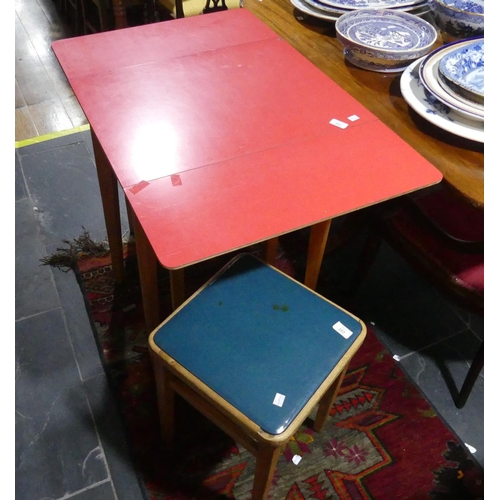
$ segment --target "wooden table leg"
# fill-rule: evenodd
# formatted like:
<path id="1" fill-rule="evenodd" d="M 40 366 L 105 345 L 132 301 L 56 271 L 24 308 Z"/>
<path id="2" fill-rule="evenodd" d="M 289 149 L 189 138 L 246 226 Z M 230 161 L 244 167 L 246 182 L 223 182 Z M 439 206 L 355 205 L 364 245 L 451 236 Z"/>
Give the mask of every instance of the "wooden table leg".
<path id="1" fill-rule="evenodd" d="M 124 0 L 112 0 L 112 5 L 114 14 L 115 24 L 115 29 L 119 29 L 128 27 L 127 19 L 126 14 L 126 8 Z"/>
<path id="2" fill-rule="evenodd" d="M 147 333 L 150 333 L 160 324 L 158 283 L 157 270 L 157 261 L 156 256 L 139 221 L 134 214 L 134 225 L 136 248 L 139 272 L 144 315 Z"/>
<path id="3" fill-rule="evenodd" d="M 314 290 L 316 287 L 323 258 L 331 223 L 331 219 L 327 220 L 311 226 L 305 277 L 304 284 L 311 289 Z"/>
<path id="4" fill-rule="evenodd" d="M 170 284 L 171 296 L 172 310 L 174 311 L 184 302 L 185 298 L 184 273 L 184 269 L 179 269 L 175 270 L 170 270 Z"/>
<path id="5" fill-rule="evenodd" d="M 127 219 L 128 217 L 130 235 L 133 236 L 134 234 L 134 213 L 132 208 L 128 200 L 129 199 L 126 199 Z"/>
<path id="6" fill-rule="evenodd" d="M 93 144 L 97 173 L 100 189 L 106 228 L 112 264 L 113 271 L 116 281 L 120 283 L 124 281 L 124 264 L 119 201 L 117 180 L 112 168 L 99 142 L 91 128 L 91 135 Z"/>
<path id="7" fill-rule="evenodd" d="M 271 265 L 275 264 L 276 255 L 279 242 L 279 238 L 277 237 L 271 239 L 264 242 L 263 243 L 264 257 L 266 262 Z"/>

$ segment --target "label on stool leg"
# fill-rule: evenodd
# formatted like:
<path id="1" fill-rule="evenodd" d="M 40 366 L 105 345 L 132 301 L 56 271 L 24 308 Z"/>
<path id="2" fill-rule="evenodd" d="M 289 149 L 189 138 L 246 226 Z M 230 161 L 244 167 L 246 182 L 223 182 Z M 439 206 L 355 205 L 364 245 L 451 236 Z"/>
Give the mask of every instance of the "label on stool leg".
<path id="1" fill-rule="evenodd" d="M 285 399 L 285 396 L 279 393 L 276 393 L 273 403 L 273 404 L 277 406 L 282 407 Z"/>
<path id="2" fill-rule="evenodd" d="M 354 333 L 339 321 L 333 325 L 332 328 L 336 331 L 342 336 L 346 339 L 347 339 Z"/>

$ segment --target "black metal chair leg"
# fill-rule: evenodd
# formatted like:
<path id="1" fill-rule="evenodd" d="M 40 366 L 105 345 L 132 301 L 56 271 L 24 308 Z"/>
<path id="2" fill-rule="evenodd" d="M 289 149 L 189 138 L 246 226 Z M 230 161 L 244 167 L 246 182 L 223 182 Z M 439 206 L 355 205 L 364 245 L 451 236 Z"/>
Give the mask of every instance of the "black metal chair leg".
<path id="1" fill-rule="evenodd" d="M 478 377 L 484 365 L 484 343 L 482 343 L 480 348 L 475 356 L 464 382 L 459 394 L 455 403 L 457 408 L 462 408 L 465 404 Z"/>

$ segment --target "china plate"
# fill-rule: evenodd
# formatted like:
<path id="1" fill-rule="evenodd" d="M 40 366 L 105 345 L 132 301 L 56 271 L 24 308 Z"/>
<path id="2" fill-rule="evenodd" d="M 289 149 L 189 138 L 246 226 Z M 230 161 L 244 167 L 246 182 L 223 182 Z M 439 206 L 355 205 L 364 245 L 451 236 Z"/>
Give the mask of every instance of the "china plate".
<path id="1" fill-rule="evenodd" d="M 303 0 L 290 0 L 291 4 L 300 11 L 311 16 L 331 22 L 336 22 L 341 15 L 330 14 L 315 8 L 310 5 Z"/>
<path id="2" fill-rule="evenodd" d="M 484 0 L 441 0 L 442 3 L 448 7 L 454 8 L 458 11 L 463 11 L 467 12 L 480 14 L 484 14 Z"/>
<path id="3" fill-rule="evenodd" d="M 462 40 L 441 47 L 435 50 L 425 57 L 420 66 L 419 73 L 420 79 L 422 83 L 431 94 L 443 103 L 458 113 L 462 114 L 468 118 L 473 120 L 484 121 L 484 111 L 479 110 L 474 107 L 463 102 L 450 95 L 439 83 L 438 78 L 439 64 L 441 59 L 456 49 L 464 46 L 470 43 L 470 40 Z"/>
<path id="4" fill-rule="evenodd" d="M 403 73 L 400 80 L 400 86 L 403 97 L 410 107 L 423 118 L 436 126 L 457 136 L 462 137 L 477 142 L 484 143 L 484 123 L 479 121 L 466 119 L 463 115 L 456 113 L 429 94 L 421 82 L 419 76 L 419 66 L 425 57 L 412 63 Z"/>
<path id="5" fill-rule="evenodd" d="M 353 65 L 363 69 L 380 73 L 386 73 L 390 74 L 403 72 L 409 65 L 400 66 L 396 67 L 385 67 L 379 66 L 365 62 L 361 60 L 351 53 L 350 49 L 345 49 L 343 51 L 345 59 Z"/>
<path id="6" fill-rule="evenodd" d="M 339 16 L 348 12 L 352 12 L 352 9 L 348 9 L 336 7 L 331 7 L 333 6 L 327 4 L 327 1 L 323 0 L 320 1 L 316 0 L 305 0 L 308 4 L 317 9 L 334 14 Z M 414 13 L 414 11 L 420 13 L 420 11 L 425 9 L 427 13 L 430 9 L 427 0 L 418 0 L 414 5 L 397 7 L 392 8 L 391 10 L 402 12 Z"/>
<path id="7" fill-rule="evenodd" d="M 336 22 L 343 13 L 336 13 L 332 10 L 331 12 L 325 10 L 321 10 L 312 4 L 313 0 L 309 0 L 310 4 L 305 0 L 290 0 L 291 4 L 300 11 L 308 15 L 331 22 Z M 420 17 L 428 13 L 430 9 L 426 3 L 424 5 L 415 7 L 415 10 L 410 13 Z"/>
<path id="8" fill-rule="evenodd" d="M 442 58 L 439 64 L 439 71 L 443 76 L 457 86 L 464 89 L 469 92 L 480 97 L 484 97 L 484 38 L 481 38 L 456 49 Z"/>
<path id="9" fill-rule="evenodd" d="M 472 107 L 483 113 L 484 113 L 484 104 L 473 100 L 466 95 L 462 88 L 460 89 L 438 72 L 437 78 L 439 83 L 445 91 L 459 101 Z M 462 92 L 462 95 L 459 93 Z"/>
<path id="10" fill-rule="evenodd" d="M 323 0 L 322 3 L 349 11 L 361 9 L 378 9 L 399 7 L 406 6 L 411 6 L 418 3 L 421 3 L 421 0 Z"/>
<path id="11" fill-rule="evenodd" d="M 374 49 L 388 51 L 395 53 L 415 54 L 414 59 L 420 55 L 425 54 L 436 39 L 436 30 L 427 22 L 409 13 L 396 11 L 392 9 L 374 10 L 366 10 L 362 9 L 342 16 L 337 25 L 337 30 L 340 35 L 356 44 L 361 45 L 365 51 Z"/>

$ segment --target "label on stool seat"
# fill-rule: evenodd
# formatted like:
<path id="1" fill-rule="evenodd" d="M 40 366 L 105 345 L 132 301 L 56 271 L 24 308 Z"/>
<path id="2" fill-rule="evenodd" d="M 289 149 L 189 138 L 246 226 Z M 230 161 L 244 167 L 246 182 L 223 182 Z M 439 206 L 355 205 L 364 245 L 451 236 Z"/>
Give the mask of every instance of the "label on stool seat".
<path id="1" fill-rule="evenodd" d="M 285 396 L 277 392 L 273 401 L 273 404 L 277 406 L 282 407 L 285 399 Z"/>
<path id="2" fill-rule="evenodd" d="M 353 333 L 353 332 L 339 321 L 338 321 L 331 327 L 347 340 Z"/>

